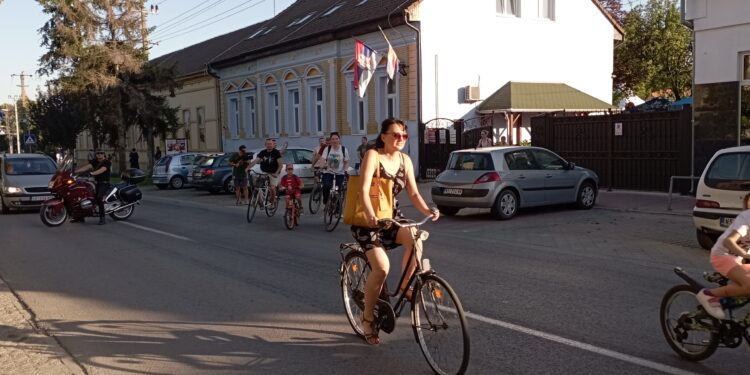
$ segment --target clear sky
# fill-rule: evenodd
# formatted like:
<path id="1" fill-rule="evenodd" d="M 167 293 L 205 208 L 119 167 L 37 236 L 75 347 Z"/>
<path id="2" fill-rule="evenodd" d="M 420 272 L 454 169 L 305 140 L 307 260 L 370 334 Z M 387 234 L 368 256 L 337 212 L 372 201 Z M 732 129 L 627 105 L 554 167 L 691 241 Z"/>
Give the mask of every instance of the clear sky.
<path id="1" fill-rule="evenodd" d="M 157 4 L 159 8 L 158 14 L 149 13 L 147 17 L 149 26 L 156 26 L 156 30 L 149 36 L 150 42 L 159 43 L 151 46 L 150 59 L 188 46 L 207 39 L 253 24 L 270 17 L 292 4 L 296 0 L 146 0 L 147 8 Z M 0 34 L 3 40 L 0 55 L 0 103 L 12 102 L 9 96 L 20 95 L 20 78 L 10 76 L 23 73 L 34 75 L 26 80 L 28 96 L 35 98 L 38 87 L 44 88 L 47 77 L 39 77 L 36 73 L 39 57 L 44 53 L 44 49 L 40 47 L 41 37 L 38 31 L 48 18 L 41 10 L 41 6 L 34 0 L 4 0 L 0 6 Z"/>

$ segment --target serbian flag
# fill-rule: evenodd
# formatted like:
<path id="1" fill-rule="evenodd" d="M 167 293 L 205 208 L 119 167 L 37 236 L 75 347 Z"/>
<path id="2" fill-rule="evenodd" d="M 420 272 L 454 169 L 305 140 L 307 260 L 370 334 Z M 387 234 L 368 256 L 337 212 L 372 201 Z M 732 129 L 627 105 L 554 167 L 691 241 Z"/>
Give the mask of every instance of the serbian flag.
<path id="1" fill-rule="evenodd" d="M 354 84 L 354 88 L 357 92 L 360 98 L 364 97 L 366 89 L 377 67 L 378 61 L 379 59 L 376 52 L 367 46 L 360 40 L 356 40 L 355 47 L 355 58 L 354 71 L 355 77 Z"/>
<path id="2" fill-rule="evenodd" d="M 395 74 L 398 70 L 399 62 L 398 58 L 390 43 L 388 42 L 387 66 L 387 74 L 390 80 L 394 80 Z"/>

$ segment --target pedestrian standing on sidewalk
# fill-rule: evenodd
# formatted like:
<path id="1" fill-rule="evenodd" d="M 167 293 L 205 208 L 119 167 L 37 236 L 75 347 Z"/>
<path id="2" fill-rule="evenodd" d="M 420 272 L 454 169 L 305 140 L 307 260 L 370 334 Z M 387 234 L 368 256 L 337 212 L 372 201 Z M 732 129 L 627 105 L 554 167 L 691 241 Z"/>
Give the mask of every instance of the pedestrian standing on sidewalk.
<path id="1" fill-rule="evenodd" d="M 162 158 L 162 152 L 158 146 L 157 145 L 156 150 L 154 156 L 154 160 L 157 161 Z"/>
<path id="2" fill-rule="evenodd" d="M 105 224 L 104 209 L 104 196 L 110 187 L 111 163 L 105 156 L 104 152 L 98 149 L 95 153 L 95 160 L 89 164 L 81 167 L 75 170 L 75 174 L 83 173 L 88 171 L 95 178 L 96 186 L 96 198 L 98 206 L 99 216 L 98 226 Z M 84 218 L 74 218 L 71 222 L 82 222 Z"/>
<path id="3" fill-rule="evenodd" d="M 130 153 L 129 156 L 130 167 L 133 168 L 139 168 L 139 155 L 135 148 L 133 148 Z"/>
<path id="4" fill-rule="evenodd" d="M 486 130 L 482 130 L 480 133 L 480 139 L 476 147 L 477 149 L 482 148 L 488 147 L 492 147 L 492 141 L 489 137 L 489 132 Z"/>
<path id="5" fill-rule="evenodd" d="M 368 141 L 367 137 L 362 137 L 361 139 L 361 143 L 358 147 L 357 150 L 359 158 L 358 164 L 357 162 L 354 169 L 359 170 L 360 167 L 368 148 Z"/>
<path id="6" fill-rule="evenodd" d="M 239 152 L 235 154 L 230 158 L 229 163 L 233 168 L 232 173 L 235 190 L 236 200 L 236 205 L 245 204 L 245 200 L 249 201 L 248 181 L 247 170 L 249 166 L 249 157 L 246 153 L 246 146 L 242 144 L 239 148 Z"/>

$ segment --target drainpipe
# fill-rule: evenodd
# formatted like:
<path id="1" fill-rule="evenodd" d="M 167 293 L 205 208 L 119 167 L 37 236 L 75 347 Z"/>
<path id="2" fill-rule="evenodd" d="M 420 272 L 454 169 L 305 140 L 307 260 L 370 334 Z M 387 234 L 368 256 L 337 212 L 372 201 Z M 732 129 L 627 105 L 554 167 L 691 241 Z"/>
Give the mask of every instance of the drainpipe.
<path id="1" fill-rule="evenodd" d="M 681 0 L 680 5 L 680 17 L 682 25 L 691 30 L 692 56 L 693 63 L 692 68 L 691 97 L 695 98 L 695 84 L 696 58 L 695 43 L 696 41 L 694 27 L 692 20 L 686 20 L 686 0 Z M 694 177 L 695 173 L 695 110 L 694 106 L 695 102 L 693 98 L 693 104 L 691 107 L 691 148 L 690 185 L 691 187 L 689 192 L 694 193 L 695 181 Z M 738 138 L 738 145 L 739 143 L 739 136 Z"/>
<path id="2" fill-rule="evenodd" d="M 212 67 L 210 62 L 206 64 L 206 73 L 211 76 L 215 78 L 216 106 L 217 125 L 218 131 L 218 140 L 217 149 L 219 152 L 223 152 L 223 128 L 222 115 L 221 96 L 220 81 L 220 77 L 214 68 Z"/>
<path id="3" fill-rule="evenodd" d="M 421 83 L 422 79 L 421 58 L 422 51 L 421 50 L 421 35 L 420 30 L 416 27 L 409 23 L 408 18 L 408 12 L 404 10 L 404 20 L 407 26 L 415 31 L 416 35 L 417 53 L 416 61 L 417 69 L 416 87 L 417 103 L 417 120 L 418 128 L 422 121 L 422 92 Z"/>

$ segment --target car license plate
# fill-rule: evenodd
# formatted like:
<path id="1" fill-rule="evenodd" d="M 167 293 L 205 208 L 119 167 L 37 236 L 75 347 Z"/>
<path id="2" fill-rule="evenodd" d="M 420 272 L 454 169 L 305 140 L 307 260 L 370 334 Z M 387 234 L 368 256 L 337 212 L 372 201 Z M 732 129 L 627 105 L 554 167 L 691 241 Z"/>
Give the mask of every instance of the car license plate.
<path id="1" fill-rule="evenodd" d="M 446 188 L 443 190 L 443 194 L 448 195 L 462 195 L 462 189 L 454 189 Z"/>
<path id="2" fill-rule="evenodd" d="M 33 196 L 31 197 L 31 201 L 45 201 L 49 199 L 53 198 L 53 196 L 43 195 L 45 196 Z"/>
<path id="3" fill-rule="evenodd" d="M 720 220 L 720 225 L 723 227 L 728 227 L 733 223 L 734 219 L 735 218 L 727 217 L 721 217 Z"/>

